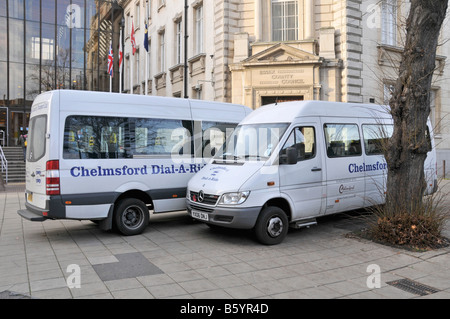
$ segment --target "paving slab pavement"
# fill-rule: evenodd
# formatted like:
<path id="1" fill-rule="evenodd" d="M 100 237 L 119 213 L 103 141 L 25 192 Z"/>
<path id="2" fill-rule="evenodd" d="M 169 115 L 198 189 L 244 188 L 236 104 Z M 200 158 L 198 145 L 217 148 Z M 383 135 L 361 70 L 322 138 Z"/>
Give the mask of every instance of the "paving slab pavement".
<path id="1" fill-rule="evenodd" d="M 0 298 L 71 299 L 298 299 L 413 299 L 429 298 L 444 299 L 450 298 L 450 247 L 424 252 L 413 252 L 387 246 L 356 238 L 349 238 L 344 235 L 362 226 L 360 214 L 341 214 L 318 219 L 318 225 L 307 229 L 291 230 L 284 242 L 276 246 L 260 246 L 250 231 L 224 230 L 216 231 L 201 223 L 193 221 L 184 211 L 151 216 L 151 223 L 144 233 L 138 236 L 126 237 L 113 232 L 102 231 L 91 221 L 49 221 L 38 223 L 24 220 L 16 212 L 24 207 L 23 184 L 7 185 L 5 191 L 0 192 Z M 450 181 L 442 181 L 441 193 L 450 193 Z M 405 287 L 394 283 L 404 279 L 413 286 Z M 450 239 L 450 224 L 443 232 Z M 445 196 L 445 204 L 450 206 L 450 196 Z"/>

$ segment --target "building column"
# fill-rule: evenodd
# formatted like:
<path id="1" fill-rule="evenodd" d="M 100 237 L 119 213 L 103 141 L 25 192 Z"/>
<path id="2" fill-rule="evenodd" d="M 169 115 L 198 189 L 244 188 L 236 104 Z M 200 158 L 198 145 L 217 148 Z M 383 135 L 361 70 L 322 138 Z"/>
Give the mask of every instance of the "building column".
<path id="1" fill-rule="evenodd" d="M 305 39 L 313 39 L 314 37 L 314 28 L 315 30 L 314 23 L 314 0 L 304 0 L 304 33 Z"/>
<path id="2" fill-rule="evenodd" d="M 255 8 L 255 20 L 254 24 L 255 30 L 254 29 L 255 34 L 256 42 L 262 41 L 262 13 L 261 0 L 255 0 L 254 6 Z"/>

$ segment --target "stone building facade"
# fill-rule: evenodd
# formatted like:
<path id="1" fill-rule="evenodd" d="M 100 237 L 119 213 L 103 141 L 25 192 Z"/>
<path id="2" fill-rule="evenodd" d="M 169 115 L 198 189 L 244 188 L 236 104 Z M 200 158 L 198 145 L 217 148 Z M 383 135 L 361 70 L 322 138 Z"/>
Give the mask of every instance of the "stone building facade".
<path id="1" fill-rule="evenodd" d="M 118 3 L 124 8 L 125 24 L 125 59 L 124 90 L 130 94 L 130 63 L 133 67 L 133 93 L 146 94 L 195 98 L 244 104 L 254 109 L 269 103 L 294 100 L 317 100 L 385 104 L 389 98 L 389 91 L 396 78 L 396 71 L 404 38 L 403 28 L 409 8 L 409 0 L 272 0 L 187 0 L 188 9 L 185 15 L 185 1 L 163 0 L 125 0 Z M 435 127 L 439 168 L 445 158 L 450 164 L 450 99 L 450 71 L 446 60 L 450 53 L 450 42 L 444 36 L 450 34 L 450 24 L 444 23 L 441 45 L 439 46 L 432 95 L 432 121 Z M 130 40 L 131 21 L 134 21 L 137 46 L 137 55 L 132 56 Z M 144 22 L 148 15 L 149 54 L 143 49 Z M 187 79 L 184 72 L 185 64 L 188 68 Z M 183 54 L 187 42 L 187 57 Z M 188 89 L 184 93 L 185 82 Z"/>

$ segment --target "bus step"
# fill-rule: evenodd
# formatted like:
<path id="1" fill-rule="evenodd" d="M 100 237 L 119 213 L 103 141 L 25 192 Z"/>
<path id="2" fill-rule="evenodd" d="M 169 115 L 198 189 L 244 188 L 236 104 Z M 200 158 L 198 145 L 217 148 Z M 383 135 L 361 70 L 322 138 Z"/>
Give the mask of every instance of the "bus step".
<path id="1" fill-rule="evenodd" d="M 302 220 L 291 223 L 291 228 L 299 229 L 300 228 L 304 228 L 304 227 L 308 228 L 313 225 L 317 225 L 317 222 L 315 218 L 312 219 Z"/>

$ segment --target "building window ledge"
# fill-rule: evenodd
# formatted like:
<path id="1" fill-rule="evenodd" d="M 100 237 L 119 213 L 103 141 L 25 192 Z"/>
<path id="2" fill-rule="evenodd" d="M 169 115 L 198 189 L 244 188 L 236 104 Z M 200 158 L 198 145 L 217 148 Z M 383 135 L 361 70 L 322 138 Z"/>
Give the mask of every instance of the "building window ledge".
<path id="1" fill-rule="evenodd" d="M 205 72 L 205 67 L 206 53 L 201 53 L 192 57 L 188 60 L 189 66 L 189 71 L 191 76 L 194 76 Z"/>
<path id="2" fill-rule="evenodd" d="M 172 84 L 175 83 L 182 81 L 184 76 L 184 65 L 182 64 L 178 64 L 174 66 L 170 68 L 169 69 L 170 75 L 170 79 Z"/>
<path id="3" fill-rule="evenodd" d="M 155 88 L 158 90 L 163 88 L 166 87 L 166 72 L 160 72 L 154 76 L 155 82 Z"/>
<path id="4" fill-rule="evenodd" d="M 403 47 L 393 46 L 391 45 L 381 44 L 377 46 L 378 52 L 378 65 L 384 65 L 393 66 L 392 63 L 396 62 L 400 63 L 401 55 L 405 49 Z M 437 67 L 436 71 L 438 72 L 438 75 L 443 75 L 445 67 L 446 61 L 446 57 L 441 55 L 436 55 L 436 59 Z"/>

